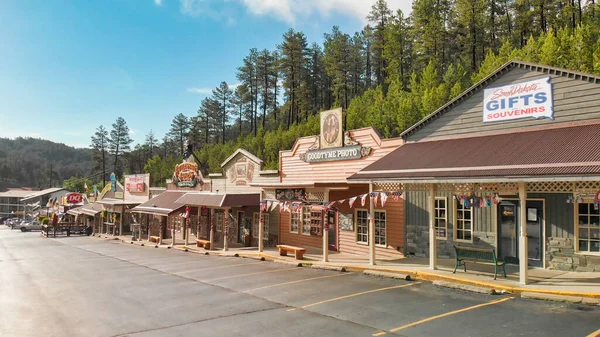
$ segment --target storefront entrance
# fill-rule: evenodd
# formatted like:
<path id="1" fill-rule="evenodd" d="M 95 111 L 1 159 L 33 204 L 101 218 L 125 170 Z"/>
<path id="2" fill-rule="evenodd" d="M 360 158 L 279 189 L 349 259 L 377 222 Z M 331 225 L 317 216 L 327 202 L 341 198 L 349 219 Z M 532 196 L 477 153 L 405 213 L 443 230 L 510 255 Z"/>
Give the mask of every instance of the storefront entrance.
<path id="1" fill-rule="evenodd" d="M 334 251 L 338 251 L 338 222 L 337 211 L 330 210 L 327 214 L 328 228 L 328 244 L 329 250 Z"/>
<path id="2" fill-rule="evenodd" d="M 519 200 L 504 200 L 498 206 L 498 257 L 510 264 L 519 264 L 519 251 L 520 217 L 521 208 Z M 528 266 L 542 267 L 542 261 L 544 242 L 543 231 L 544 205 L 543 201 L 533 200 L 528 200 L 525 208 L 527 223 L 528 253 Z"/>

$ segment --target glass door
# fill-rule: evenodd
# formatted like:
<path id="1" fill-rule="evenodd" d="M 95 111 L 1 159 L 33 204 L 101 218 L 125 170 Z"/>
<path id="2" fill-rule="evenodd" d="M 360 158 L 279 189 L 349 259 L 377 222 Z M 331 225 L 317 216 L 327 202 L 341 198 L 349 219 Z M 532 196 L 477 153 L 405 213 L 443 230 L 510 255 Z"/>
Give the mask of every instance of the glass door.
<path id="1" fill-rule="evenodd" d="M 544 214 L 543 203 L 542 201 L 527 201 L 526 206 L 526 211 L 528 247 L 528 265 L 538 267 L 542 267 L 543 245 L 543 218 Z"/>
<path id="2" fill-rule="evenodd" d="M 498 206 L 498 225 L 499 237 L 498 258 L 505 261 L 506 263 L 517 264 L 519 263 L 518 258 L 518 210 L 519 201 L 502 201 Z"/>

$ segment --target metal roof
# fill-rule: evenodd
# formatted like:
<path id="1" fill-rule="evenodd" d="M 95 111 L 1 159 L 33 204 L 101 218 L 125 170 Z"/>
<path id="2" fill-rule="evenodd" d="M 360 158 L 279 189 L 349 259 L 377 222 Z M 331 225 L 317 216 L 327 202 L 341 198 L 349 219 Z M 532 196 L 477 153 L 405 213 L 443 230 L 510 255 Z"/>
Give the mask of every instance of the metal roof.
<path id="1" fill-rule="evenodd" d="M 57 192 L 64 190 L 66 190 L 63 188 L 49 188 L 44 190 L 33 192 L 32 194 L 31 192 L 26 196 L 22 199 L 22 201 L 26 201 L 31 199 L 43 196 Z"/>
<path id="2" fill-rule="evenodd" d="M 186 206 L 180 203 L 175 202 L 188 192 L 182 191 L 165 191 L 150 200 L 131 209 L 132 212 L 141 213 L 162 215 L 167 216 L 176 211 Z"/>
<path id="3" fill-rule="evenodd" d="M 260 193 L 250 194 L 230 194 L 198 193 L 189 192 L 184 195 L 175 202 L 178 203 L 195 206 L 220 207 L 231 207 L 254 206 L 259 206 L 260 200 Z"/>
<path id="4" fill-rule="evenodd" d="M 417 142 L 405 144 L 347 179 L 356 181 L 385 180 L 394 179 L 398 180 L 497 177 L 550 176 L 580 176 L 600 174 L 600 136 L 600 124 L 594 123 L 587 125 L 572 126 L 492 135 Z"/>

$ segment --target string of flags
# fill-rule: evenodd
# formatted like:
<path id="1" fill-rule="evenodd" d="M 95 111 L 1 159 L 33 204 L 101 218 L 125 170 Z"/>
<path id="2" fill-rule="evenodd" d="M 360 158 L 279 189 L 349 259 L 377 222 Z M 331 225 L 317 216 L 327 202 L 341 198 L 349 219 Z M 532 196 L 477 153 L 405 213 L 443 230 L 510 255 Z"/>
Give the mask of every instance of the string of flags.
<path id="1" fill-rule="evenodd" d="M 463 195 L 457 194 L 453 194 L 453 199 L 458 201 L 465 208 L 483 208 L 488 207 L 499 204 L 503 199 L 496 193 L 491 196 L 478 196 L 475 192 L 471 192 Z"/>
<path id="2" fill-rule="evenodd" d="M 390 195 L 394 201 L 398 201 L 404 192 L 400 191 L 394 191 L 392 192 L 372 192 L 363 194 L 349 198 L 332 201 L 325 205 L 326 208 L 332 208 L 335 204 L 340 205 L 348 201 L 349 206 L 352 208 L 358 199 L 362 208 L 364 207 L 369 197 L 376 208 L 378 205 L 378 200 L 382 208 L 384 207 Z M 305 202 L 301 201 L 290 201 L 268 200 L 262 200 L 260 203 L 260 208 L 262 212 L 273 211 L 279 207 L 279 212 L 285 211 L 301 213 Z"/>

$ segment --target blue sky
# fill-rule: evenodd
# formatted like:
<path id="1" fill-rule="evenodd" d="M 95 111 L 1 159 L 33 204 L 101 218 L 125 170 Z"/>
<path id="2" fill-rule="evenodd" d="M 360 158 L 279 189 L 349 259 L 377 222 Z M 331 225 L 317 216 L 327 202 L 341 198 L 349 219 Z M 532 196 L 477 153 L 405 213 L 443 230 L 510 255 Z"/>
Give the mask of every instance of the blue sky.
<path id="1" fill-rule="evenodd" d="M 223 80 L 232 85 L 238 83 L 234 73 L 251 47 L 274 49 L 285 31 L 291 27 L 306 34 L 310 43 L 322 41 L 322 34 L 338 24 L 347 34 L 360 30 L 366 23 L 365 17 L 374 1 L 366 0 L 96 0 L 92 1 L 44 0 L 0 0 L 0 47 L 0 137 L 33 137 L 47 139 L 78 147 L 89 147 L 91 133 L 101 124 L 108 129 L 118 116 L 125 118 L 136 142 L 143 142 L 145 134 L 151 129 L 161 138 L 168 129 L 173 116 L 179 113 L 194 116 L 201 100 Z M 389 8 L 410 11 L 411 0 L 388 0 Z"/>

